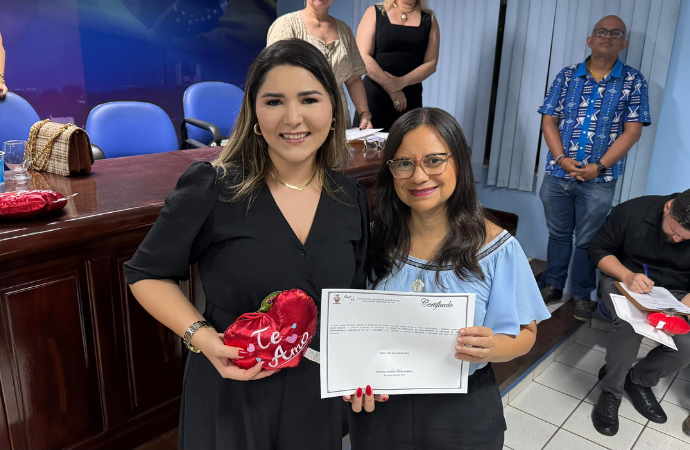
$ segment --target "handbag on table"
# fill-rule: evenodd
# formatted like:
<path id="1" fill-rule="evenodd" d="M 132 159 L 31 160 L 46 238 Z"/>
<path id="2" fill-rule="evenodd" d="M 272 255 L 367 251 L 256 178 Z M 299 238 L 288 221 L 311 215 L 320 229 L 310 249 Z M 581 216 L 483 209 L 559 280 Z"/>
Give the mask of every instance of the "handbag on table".
<path id="1" fill-rule="evenodd" d="M 88 135 L 83 129 L 71 124 L 62 124 L 53 122 L 49 119 L 45 119 L 34 124 L 31 128 L 26 150 L 34 170 L 47 172 L 63 176 L 68 176 L 82 172 L 89 173 L 94 160 Z"/>

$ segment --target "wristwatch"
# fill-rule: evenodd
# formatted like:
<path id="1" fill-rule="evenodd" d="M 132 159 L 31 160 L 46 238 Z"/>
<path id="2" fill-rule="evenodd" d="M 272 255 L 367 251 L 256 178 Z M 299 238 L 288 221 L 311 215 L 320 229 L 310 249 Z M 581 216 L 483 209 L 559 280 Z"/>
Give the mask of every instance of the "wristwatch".
<path id="1" fill-rule="evenodd" d="M 195 332 L 202 328 L 208 327 L 213 328 L 213 326 L 207 321 L 197 321 L 190 326 L 186 331 L 183 337 L 183 341 L 186 347 L 191 351 L 195 353 L 200 353 L 200 350 L 191 344 L 191 339 Z"/>
<path id="2" fill-rule="evenodd" d="M 608 168 L 603 165 L 600 161 L 598 161 L 596 162 L 598 173 L 601 177 L 602 176 L 606 174 L 608 170 Z"/>

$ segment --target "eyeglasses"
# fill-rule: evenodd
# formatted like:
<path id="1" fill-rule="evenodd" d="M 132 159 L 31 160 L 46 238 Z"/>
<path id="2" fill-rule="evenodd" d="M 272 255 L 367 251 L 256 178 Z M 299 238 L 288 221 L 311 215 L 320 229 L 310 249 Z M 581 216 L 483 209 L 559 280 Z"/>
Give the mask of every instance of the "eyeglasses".
<path id="1" fill-rule="evenodd" d="M 439 175 L 445 171 L 449 159 L 452 153 L 440 153 L 428 155 L 421 159 L 421 168 L 428 176 Z M 418 162 L 410 159 L 402 158 L 404 159 L 394 159 L 387 162 L 389 168 L 394 178 L 403 179 L 410 178 L 416 170 L 416 166 Z"/>
<path id="2" fill-rule="evenodd" d="M 609 30 L 605 28 L 599 28 L 594 30 L 593 31 L 592 36 L 603 38 L 610 33 L 612 39 L 622 39 L 625 35 L 625 31 L 618 29 Z"/>

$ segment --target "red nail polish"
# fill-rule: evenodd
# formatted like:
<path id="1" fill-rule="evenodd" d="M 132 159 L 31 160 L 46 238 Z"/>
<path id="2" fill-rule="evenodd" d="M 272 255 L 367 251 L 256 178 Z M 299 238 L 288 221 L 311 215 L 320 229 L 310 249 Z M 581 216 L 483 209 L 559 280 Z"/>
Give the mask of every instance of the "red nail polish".
<path id="1" fill-rule="evenodd" d="M 371 396 L 372 394 L 372 390 L 370 386 L 368 385 L 367 384 L 366 391 L 366 395 Z"/>
<path id="2" fill-rule="evenodd" d="M 244 350 L 238 350 L 238 356 L 241 357 L 247 357 L 251 355 L 252 353 L 249 352 Z"/>
<path id="3" fill-rule="evenodd" d="M 359 388 L 358 389 L 356 394 L 357 398 L 361 398 L 362 394 L 362 389 L 361 387 Z"/>

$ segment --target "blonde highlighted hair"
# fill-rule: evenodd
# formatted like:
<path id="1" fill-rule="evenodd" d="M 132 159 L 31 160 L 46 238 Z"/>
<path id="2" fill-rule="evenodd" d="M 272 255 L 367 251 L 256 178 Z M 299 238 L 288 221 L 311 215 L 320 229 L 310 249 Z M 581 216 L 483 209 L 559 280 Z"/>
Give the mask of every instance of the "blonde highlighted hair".
<path id="1" fill-rule="evenodd" d="M 258 122 L 256 111 L 256 103 L 258 92 L 268 72 L 277 66 L 288 65 L 302 68 L 310 72 L 323 86 L 330 100 L 333 112 L 335 130 L 330 131 L 326 139 L 317 152 L 316 159 L 316 167 L 323 186 L 324 193 L 330 197 L 335 198 L 334 190 L 327 181 L 329 171 L 342 169 L 349 154 L 345 136 L 346 120 L 335 78 L 328 62 L 321 52 L 310 43 L 296 38 L 277 42 L 264 49 L 249 68 L 243 100 L 237 120 L 228 142 L 212 165 L 222 168 L 223 174 L 221 179 L 229 178 L 232 195 L 229 201 L 237 202 L 247 199 L 251 202 L 260 191 L 273 168 L 268 152 L 268 145 L 263 137 L 255 133 L 254 127 Z"/>

